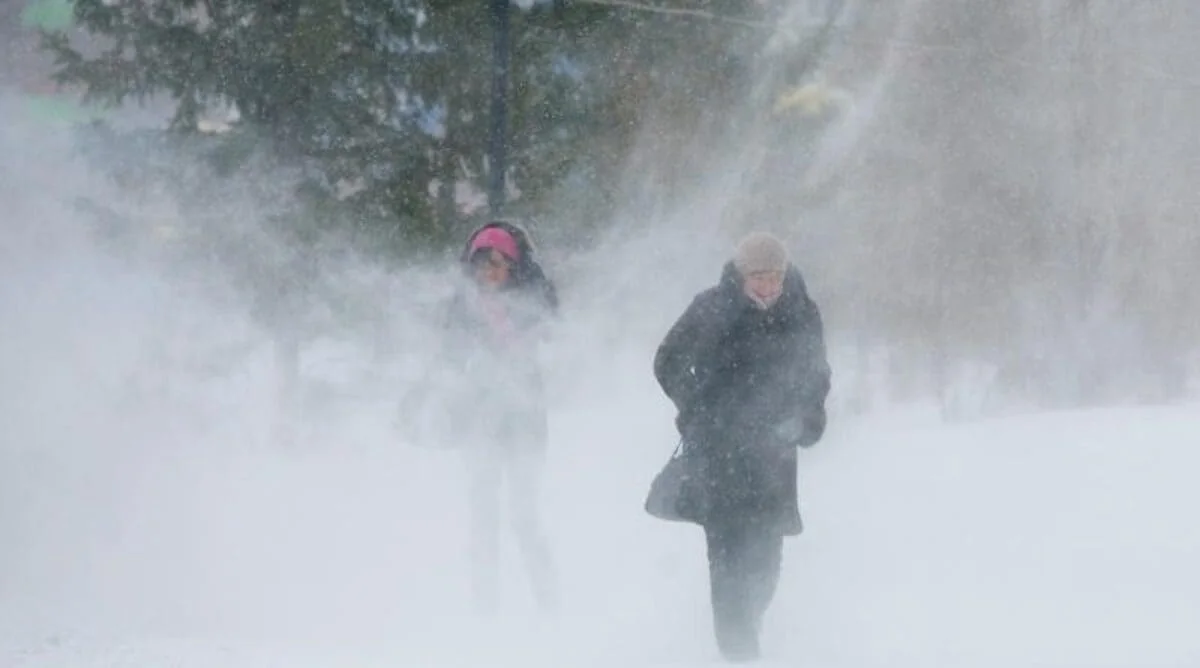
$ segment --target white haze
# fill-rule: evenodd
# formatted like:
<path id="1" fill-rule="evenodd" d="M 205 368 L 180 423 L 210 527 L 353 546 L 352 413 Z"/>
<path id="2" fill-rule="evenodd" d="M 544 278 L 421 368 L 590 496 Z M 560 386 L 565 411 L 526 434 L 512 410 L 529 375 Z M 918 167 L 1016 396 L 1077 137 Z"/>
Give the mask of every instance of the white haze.
<path id="1" fill-rule="evenodd" d="M 670 313 L 629 326 L 613 320 L 612 300 L 586 281 L 565 281 L 563 323 L 546 355 L 552 367 L 554 443 L 545 490 L 547 518 L 563 573 L 564 604 L 562 630 L 537 632 L 527 624 L 493 629 L 472 620 L 467 592 L 465 474 L 455 453 L 415 448 L 396 425 L 399 401 L 439 338 L 428 309 L 456 277 L 452 267 L 414 268 L 392 274 L 368 266 L 334 267 L 325 283 L 367 303 L 376 316 L 363 330 L 332 335 L 303 346 L 300 394 L 289 395 L 275 340 L 246 315 L 249 308 L 217 270 L 201 277 L 154 255 L 101 244 L 96 220 L 72 206 L 78 194 L 113 198 L 109 187 L 73 158 L 67 137 L 10 114 L 3 141 L 6 176 L 3 309 L 3 526 L 1 627 L 9 648 L 193 640 L 205 645 L 336 647 L 383 647 L 383 656 L 453 662 L 476 651 L 492 665 L 525 665 L 527 652 L 553 652 L 571 645 L 545 641 L 581 628 L 577 648 L 602 640 L 630 657 L 674 655 L 687 647 L 649 629 L 662 623 L 662 601 L 645 583 L 679 578 L 679 563 L 668 548 L 680 529 L 657 526 L 640 512 L 643 489 L 674 443 L 669 410 L 647 375 L 654 342 L 644 335 L 669 325 Z M 174 210 L 151 197 L 144 203 L 111 202 L 147 225 L 142 240 L 155 238 L 152 228 L 181 224 Z M 533 623 L 537 619 L 512 554 L 505 553 L 510 616 Z M 704 591 L 690 581 L 668 626 L 702 627 Z M 249 239 L 265 241 L 260 212 L 246 205 L 227 224 Z M 678 309 L 691 285 L 658 296 Z M 383 354 L 370 349 L 373 326 L 385 332 Z"/>
<path id="2" fill-rule="evenodd" d="M 322 284 L 350 297 L 373 317 L 303 345 L 300 391 L 290 395 L 276 340 L 251 318 L 243 296 L 221 272 L 191 272 L 153 254 L 99 242 L 94 219 L 73 205 L 80 194 L 169 227 L 183 222 L 167 200 L 126 201 L 73 156 L 66 135 L 0 107 L 0 221 L 0 664 L 22 668 L 114 666 L 554 666 L 699 665 L 713 661 L 702 539 L 696 529 L 654 522 L 640 510 L 647 484 L 674 446 L 673 413 L 650 375 L 654 345 L 692 294 L 715 280 L 748 198 L 741 185 L 756 170 L 766 136 L 691 151 L 708 156 L 672 208 L 624 211 L 614 233 L 584 253 L 547 252 L 549 270 L 562 286 L 563 320 L 546 355 L 553 400 L 544 510 L 562 579 L 564 610 L 550 619 L 536 613 L 511 544 L 505 544 L 505 616 L 487 624 L 469 614 L 465 477 L 455 453 L 413 447 L 395 425 L 397 402 L 438 339 L 424 313 L 448 285 L 453 270 L 431 264 L 393 271 L 345 258 L 326 262 Z M 845 196 L 771 224 L 785 230 L 829 319 L 835 387 L 829 436 L 802 459 L 801 495 L 807 533 L 787 544 L 784 579 L 763 639 L 768 656 L 791 666 L 1182 666 L 1200 663 L 1200 578 L 1194 574 L 1200 543 L 1191 515 L 1200 498 L 1190 480 L 1200 428 L 1195 405 L 1080 411 L 946 427 L 929 414 L 946 405 L 946 387 L 918 380 L 915 403 L 884 412 L 904 364 L 938 377 L 930 347 L 965 367 L 993 362 L 993 334 L 974 329 L 971 308 L 959 308 L 947 347 L 934 347 L 917 284 L 937 278 L 910 242 L 949 229 L 922 225 L 944 205 L 978 206 L 951 184 L 931 195 L 914 175 L 887 172 L 889 154 L 931 164 L 940 153 L 912 148 L 923 136 L 906 134 L 927 85 L 908 65 L 918 41 L 952 32 L 930 1 L 897 3 L 892 25 L 868 24 L 860 61 L 842 68 L 857 85 L 848 119 L 825 135 L 811 181 L 846 178 Z M 1194 164 L 1157 143 L 1162 154 L 1128 149 L 1154 178 L 1122 192 L 1141 203 L 1152 185 L 1174 207 L 1186 208 L 1194 194 L 1176 183 Z M 226 223 L 274 258 L 282 247 L 260 224 L 265 212 L 231 195 Z M 1153 219 L 1175 243 L 1152 245 L 1153 274 L 1172 287 L 1172 249 L 1195 248 L 1189 220 Z M 1192 331 L 1174 287 L 1140 310 L 1159 332 Z M 961 162 L 1042 174 L 1018 154 L 944 148 Z M 1001 302 L 983 279 L 951 295 L 957 306 Z M 1043 314 L 1060 284 L 1022 283 L 1034 314 Z M 1136 147 L 1139 117 L 1109 117 L 1111 133 Z M 977 416 L 988 392 L 972 383 L 955 399 Z M 1035 342 L 1055 355 L 1075 348 L 1047 333 Z M 654 174 L 655 161 L 635 155 L 633 175 Z M 1147 352 L 1130 344 L 1114 352 L 1123 361 Z M 981 264 L 1001 277 L 1020 278 L 1022 271 Z M 784 194 L 786 179 L 767 179 L 767 193 Z M 871 355 L 890 348 L 904 351 L 880 365 Z M 1007 260 L 1024 257 L 1003 243 L 993 248 Z M 1037 75 L 1026 87 L 1053 87 Z M 642 154 L 662 148 L 647 137 Z"/>

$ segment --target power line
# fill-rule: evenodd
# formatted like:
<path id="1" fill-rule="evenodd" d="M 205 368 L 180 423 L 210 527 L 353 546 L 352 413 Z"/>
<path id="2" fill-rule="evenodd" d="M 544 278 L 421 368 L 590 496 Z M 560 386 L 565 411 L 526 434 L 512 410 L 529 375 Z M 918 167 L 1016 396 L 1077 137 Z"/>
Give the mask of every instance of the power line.
<path id="1" fill-rule="evenodd" d="M 669 15 L 685 16 L 712 21 L 732 24 L 755 29 L 772 29 L 776 26 L 771 23 L 727 16 L 704 10 L 683 8 L 676 8 L 645 4 L 628 0 L 574 0 L 586 4 L 626 8 L 641 11 Z"/>

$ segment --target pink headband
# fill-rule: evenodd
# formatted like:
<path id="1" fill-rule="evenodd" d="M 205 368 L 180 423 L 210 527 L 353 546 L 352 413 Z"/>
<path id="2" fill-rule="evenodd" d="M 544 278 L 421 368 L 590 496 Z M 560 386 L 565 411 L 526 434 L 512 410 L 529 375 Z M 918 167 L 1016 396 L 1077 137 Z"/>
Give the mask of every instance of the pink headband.
<path id="1" fill-rule="evenodd" d="M 475 236 L 469 249 L 472 254 L 481 249 L 495 249 L 513 261 L 519 260 L 518 244 L 511 234 L 499 227 L 488 227 Z"/>

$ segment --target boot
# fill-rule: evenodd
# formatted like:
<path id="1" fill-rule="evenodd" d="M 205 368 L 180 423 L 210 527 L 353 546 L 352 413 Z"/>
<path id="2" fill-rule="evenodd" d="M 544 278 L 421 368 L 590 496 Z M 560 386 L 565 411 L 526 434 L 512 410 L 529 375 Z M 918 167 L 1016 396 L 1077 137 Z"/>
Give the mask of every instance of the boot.
<path id="1" fill-rule="evenodd" d="M 723 658 L 729 663 L 740 663 L 756 661 L 760 658 L 760 649 L 758 635 L 751 625 L 737 626 L 725 625 L 717 628 L 716 636 L 718 647 Z"/>

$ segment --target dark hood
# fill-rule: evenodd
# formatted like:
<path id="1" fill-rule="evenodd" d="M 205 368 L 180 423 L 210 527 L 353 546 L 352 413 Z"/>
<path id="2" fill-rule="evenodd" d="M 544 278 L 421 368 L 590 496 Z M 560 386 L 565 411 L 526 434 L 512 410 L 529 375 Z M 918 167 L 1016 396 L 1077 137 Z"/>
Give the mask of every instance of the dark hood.
<path id="1" fill-rule="evenodd" d="M 547 276 L 535 257 L 535 247 L 528 232 L 520 225 L 507 221 L 498 220 L 489 222 L 475 229 L 466 239 L 460 252 L 459 261 L 464 273 L 470 274 L 469 264 L 471 243 L 480 232 L 491 227 L 498 227 L 509 233 L 517 243 L 519 257 L 513 268 L 512 279 L 508 289 L 531 295 L 555 312 L 558 307 L 557 291 L 553 283 Z"/>
<path id="2" fill-rule="evenodd" d="M 789 263 L 785 272 L 783 294 L 766 312 L 800 312 L 809 299 L 806 284 L 799 269 L 794 265 Z M 744 278 L 730 260 L 723 267 L 718 289 L 731 306 L 741 306 L 758 309 L 756 304 L 744 293 Z"/>
<path id="3" fill-rule="evenodd" d="M 512 288 L 524 288 L 546 280 L 544 273 L 534 256 L 535 248 L 527 231 L 519 225 L 506 221 L 493 221 L 476 228 L 466 239 L 460 252 L 459 261 L 465 272 L 469 272 L 470 251 L 473 240 L 484 230 L 494 227 L 502 229 L 510 234 L 516 242 L 518 247 L 519 257 L 513 269 Z"/>

